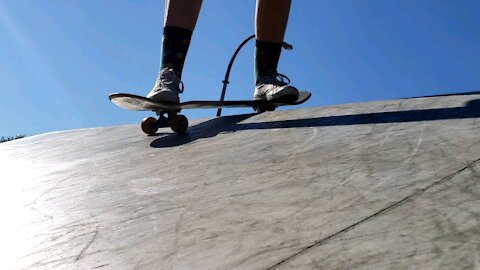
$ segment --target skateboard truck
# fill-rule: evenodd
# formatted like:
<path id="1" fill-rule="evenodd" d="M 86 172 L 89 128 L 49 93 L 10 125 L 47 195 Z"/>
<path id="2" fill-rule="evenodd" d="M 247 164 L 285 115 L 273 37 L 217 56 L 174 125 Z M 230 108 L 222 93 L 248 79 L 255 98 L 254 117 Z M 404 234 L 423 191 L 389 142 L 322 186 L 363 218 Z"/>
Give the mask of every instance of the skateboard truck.
<path id="1" fill-rule="evenodd" d="M 149 135 L 155 135 L 159 128 L 165 127 L 169 127 L 176 133 L 184 133 L 188 127 L 188 120 L 186 116 L 179 114 L 180 110 L 175 111 L 157 110 L 156 113 L 159 116 L 157 120 L 155 117 L 147 117 L 142 120 L 141 127 L 143 132 Z"/>
<path id="2" fill-rule="evenodd" d="M 254 111 L 257 113 L 262 113 L 268 111 L 276 111 L 274 110 L 278 107 L 272 104 L 260 104 L 262 105 L 257 105 L 253 107 Z"/>

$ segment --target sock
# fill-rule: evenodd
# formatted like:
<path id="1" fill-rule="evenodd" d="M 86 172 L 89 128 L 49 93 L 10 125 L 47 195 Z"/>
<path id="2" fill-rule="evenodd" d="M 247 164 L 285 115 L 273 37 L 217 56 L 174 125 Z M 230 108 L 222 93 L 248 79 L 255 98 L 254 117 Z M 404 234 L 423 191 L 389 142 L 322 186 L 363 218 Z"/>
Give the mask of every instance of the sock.
<path id="1" fill-rule="evenodd" d="M 256 40 L 255 61 L 255 80 L 256 82 L 261 78 L 272 72 L 276 72 L 278 63 L 280 57 L 281 49 L 281 43 L 278 44 Z"/>
<path id="2" fill-rule="evenodd" d="M 162 43 L 161 67 L 160 68 L 161 70 L 167 67 L 172 68 L 177 74 L 180 78 L 189 46 L 192 34 L 192 31 L 178 27 L 172 26 L 164 27 Z"/>

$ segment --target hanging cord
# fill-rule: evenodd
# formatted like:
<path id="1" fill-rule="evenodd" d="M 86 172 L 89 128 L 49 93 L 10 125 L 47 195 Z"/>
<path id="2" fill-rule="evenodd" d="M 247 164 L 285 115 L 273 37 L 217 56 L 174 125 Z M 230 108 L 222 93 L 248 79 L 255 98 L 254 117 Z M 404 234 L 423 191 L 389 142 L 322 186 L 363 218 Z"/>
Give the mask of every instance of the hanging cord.
<path id="1" fill-rule="evenodd" d="M 254 38 L 256 38 L 254 34 L 243 41 L 236 50 L 233 55 L 231 59 L 227 68 L 224 80 L 222 81 L 223 83 L 222 93 L 221 94 L 220 101 L 224 101 L 225 96 L 226 92 L 227 86 L 229 83 L 228 79 L 229 79 L 231 69 L 234 61 L 241 48 L 249 41 Z M 288 42 L 282 42 L 282 48 L 286 50 L 292 50 L 293 46 L 292 45 L 287 43 Z M 222 108 L 218 108 L 216 115 L 216 117 L 220 117 L 221 116 Z"/>

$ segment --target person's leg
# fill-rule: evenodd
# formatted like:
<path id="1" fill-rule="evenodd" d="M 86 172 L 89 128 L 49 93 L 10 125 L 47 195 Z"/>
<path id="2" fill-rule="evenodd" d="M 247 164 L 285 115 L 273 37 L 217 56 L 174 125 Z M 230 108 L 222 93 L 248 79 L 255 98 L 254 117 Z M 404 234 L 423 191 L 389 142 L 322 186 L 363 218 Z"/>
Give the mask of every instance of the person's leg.
<path id="1" fill-rule="evenodd" d="M 282 82 L 277 79 L 277 67 L 280 56 L 291 4 L 291 0 L 257 0 L 256 6 L 255 27 L 256 40 L 255 57 L 255 79 L 256 87 L 254 97 L 256 99 L 271 100 L 276 99 L 295 100 L 298 96 L 298 90 Z"/>
<path id="2" fill-rule="evenodd" d="M 147 97 L 158 101 L 179 102 L 178 94 L 182 92 L 181 85 L 181 77 L 192 34 L 196 24 L 200 9 L 202 4 L 202 0 L 166 0 L 165 5 L 165 14 L 164 27 L 162 41 L 162 49 L 160 69 L 159 75 L 153 88 L 150 92 Z"/>
<path id="3" fill-rule="evenodd" d="M 165 0 L 165 15 L 164 26 L 173 26 L 178 27 L 192 31 L 194 30 L 202 3 L 202 0 Z"/>
<path id="4" fill-rule="evenodd" d="M 178 75 L 181 76 L 185 59 L 189 46 L 192 34 L 196 24 L 200 9 L 202 4 L 202 0 L 166 0 L 165 5 L 165 13 L 164 30 L 162 42 L 162 54 L 161 69 L 168 67 L 173 68 Z"/>
<path id="5" fill-rule="evenodd" d="M 256 6 L 255 25 L 255 29 L 256 39 L 261 41 L 279 44 L 283 42 L 289 14 L 291 2 L 291 0 L 257 0 Z"/>

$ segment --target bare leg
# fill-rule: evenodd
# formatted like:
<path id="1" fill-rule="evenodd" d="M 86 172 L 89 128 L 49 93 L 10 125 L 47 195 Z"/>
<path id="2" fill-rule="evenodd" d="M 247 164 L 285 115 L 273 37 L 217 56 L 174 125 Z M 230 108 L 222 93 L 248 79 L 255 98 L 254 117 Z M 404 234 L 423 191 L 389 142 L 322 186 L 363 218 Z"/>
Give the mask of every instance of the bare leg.
<path id="1" fill-rule="evenodd" d="M 178 27 L 192 31 L 194 30 L 201 7 L 202 3 L 202 0 L 165 0 L 165 17 L 164 26 L 173 26 Z"/>
<path id="2" fill-rule="evenodd" d="M 262 41 L 273 43 L 282 43 L 284 38 L 287 23 L 291 4 L 291 0 L 257 0 L 256 5 L 255 28 L 256 39 Z"/>

